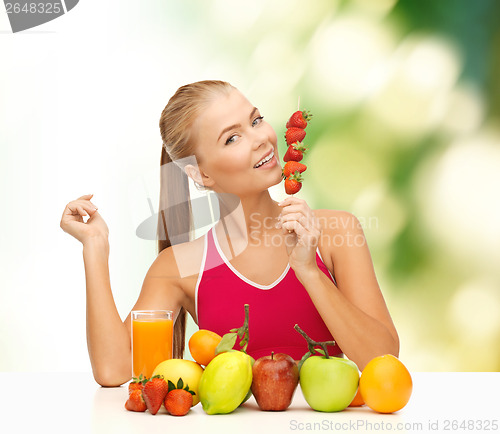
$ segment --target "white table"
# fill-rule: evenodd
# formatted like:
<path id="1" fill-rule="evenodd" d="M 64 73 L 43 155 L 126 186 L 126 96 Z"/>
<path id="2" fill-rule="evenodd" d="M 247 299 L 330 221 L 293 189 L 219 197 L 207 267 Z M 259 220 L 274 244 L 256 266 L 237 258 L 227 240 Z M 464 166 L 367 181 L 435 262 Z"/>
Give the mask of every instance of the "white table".
<path id="1" fill-rule="evenodd" d="M 253 397 L 233 413 L 226 415 L 206 415 L 199 403 L 185 417 L 175 417 L 167 414 L 163 407 L 157 415 L 125 411 L 124 404 L 128 396 L 127 385 L 116 388 L 102 388 L 95 383 L 91 373 L 2 373 L 0 375 L 0 405 L 2 433 L 133 433 L 162 434 L 175 433 L 196 434 L 237 432 L 254 434 L 339 432 L 448 433 L 486 433 L 499 432 L 500 418 L 500 373 L 412 373 L 414 385 L 412 398 L 406 407 L 396 413 L 386 415 L 378 414 L 365 407 L 348 409 L 338 413 L 322 413 L 311 410 L 298 387 L 291 407 L 285 412 L 264 412 L 259 410 Z"/>

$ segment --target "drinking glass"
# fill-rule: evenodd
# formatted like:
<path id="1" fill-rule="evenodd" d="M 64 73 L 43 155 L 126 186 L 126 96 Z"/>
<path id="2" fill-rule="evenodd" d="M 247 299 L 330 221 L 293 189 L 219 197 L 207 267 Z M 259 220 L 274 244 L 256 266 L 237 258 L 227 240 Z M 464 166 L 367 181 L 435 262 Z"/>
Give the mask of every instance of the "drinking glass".
<path id="1" fill-rule="evenodd" d="M 172 358 L 173 342 L 173 312 L 168 310 L 138 310 L 131 312 L 132 365 L 133 376 L 138 377 L 142 374 L 145 378 L 150 378 L 155 368 L 160 362 Z"/>

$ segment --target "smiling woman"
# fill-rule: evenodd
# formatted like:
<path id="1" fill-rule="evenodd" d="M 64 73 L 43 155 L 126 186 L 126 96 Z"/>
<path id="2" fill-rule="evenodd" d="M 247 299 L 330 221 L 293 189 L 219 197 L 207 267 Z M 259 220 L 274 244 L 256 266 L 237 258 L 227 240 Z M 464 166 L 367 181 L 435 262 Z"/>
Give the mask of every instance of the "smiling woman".
<path id="1" fill-rule="evenodd" d="M 238 90 L 234 89 L 228 94 L 222 95 L 212 101 L 196 120 L 193 125 L 193 142 L 197 144 L 194 153 L 198 161 L 198 171 L 191 166 L 186 168 L 187 174 L 197 182 L 217 193 L 229 193 L 238 196 L 252 194 L 257 189 L 263 191 L 281 181 L 281 170 L 274 155 L 277 155 L 277 136 L 273 129 L 264 119 L 257 108 L 252 105 Z M 271 155 L 273 156 L 266 164 L 258 164 Z M 255 169 L 260 169 L 257 173 Z"/>
<path id="2" fill-rule="evenodd" d="M 244 304 L 250 305 L 248 353 L 256 358 L 275 352 L 287 353 L 298 361 L 307 350 L 307 344 L 293 328 L 296 323 L 317 341 L 337 341 L 330 354 L 342 357 L 343 352 L 361 368 L 375 356 L 390 353 L 398 356 L 399 346 L 398 336 L 378 285 L 368 248 L 359 221 L 350 213 L 331 210 L 311 210 L 304 200 L 292 196 L 278 204 L 270 197 L 269 188 L 282 181 L 282 171 L 279 161 L 276 133 L 253 104 L 233 86 L 223 81 L 202 81 L 183 86 L 171 97 L 160 118 L 160 130 L 162 134 L 160 208 L 158 225 L 159 253 L 148 272 L 134 310 L 161 309 L 174 311 L 174 357 L 183 357 L 186 311 L 200 327 L 222 335 L 243 322 Z M 113 300 L 109 280 L 107 227 L 87 195 L 67 204 L 60 226 L 83 243 L 87 290 L 87 330 L 89 353 L 95 378 L 101 385 L 116 386 L 130 379 L 130 315 L 122 323 Z M 188 177 L 217 196 L 221 218 L 204 236 L 191 240 L 192 219 L 189 198 Z M 85 224 L 82 217 L 88 213 L 90 217 Z M 190 273 L 180 272 L 187 265 Z M 363 242 L 351 243 L 352 238 Z M 343 222 L 333 225 L 329 221 Z"/>

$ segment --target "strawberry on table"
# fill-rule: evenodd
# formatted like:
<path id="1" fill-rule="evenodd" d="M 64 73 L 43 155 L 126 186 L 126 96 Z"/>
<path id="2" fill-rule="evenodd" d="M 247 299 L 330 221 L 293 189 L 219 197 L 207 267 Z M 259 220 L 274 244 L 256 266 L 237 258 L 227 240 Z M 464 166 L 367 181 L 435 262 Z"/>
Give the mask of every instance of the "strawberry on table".
<path id="1" fill-rule="evenodd" d="M 169 392 L 166 396 L 164 401 L 164 405 L 166 409 L 171 415 L 178 416 L 183 416 L 187 414 L 192 406 L 193 398 L 192 394 L 188 391 L 183 389 L 174 389 Z"/>
<path id="2" fill-rule="evenodd" d="M 128 386 L 129 395 L 135 390 L 140 390 L 142 391 L 144 384 L 147 380 L 142 374 L 137 378 L 135 377 L 134 376 Z"/>
<path id="3" fill-rule="evenodd" d="M 285 178 L 287 178 L 292 174 L 296 173 L 297 172 L 302 173 L 307 169 L 306 165 L 296 161 L 287 161 L 285 165 L 283 170 L 283 174 Z"/>
<path id="4" fill-rule="evenodd" d="M 166 381 L 161 376 L 157 375 L 147 381 L 144 386 L 142 391 L 143 395 L 147 408 L 151 414 L 155 415 L 159 410 L 163 402 L 168 391 L 168 385 Z"/>
<path id="5" fill-rule="evenodd" d="M 288 148 L 285 154 L 283 159 L 285 162 L 290 161 L 301 161 L 303 157 L 303 154 L 306 152 L 307 148 L 302 142 L 297 142 L 292 144 L 288 145 Z"/>
<path id="6" fill-rule="evenodd" d="M 303 111 L 299 110 L 295 112 L 294 112 L 286 124 L 286 128 L 296 127 L 298 128 L 305 129 L 307 126 L 309 120 L 311 120 L 312 116 L 308 111 L 304 110 Z"/>
<path id="7" fill-rule="evenodd" d="M 294 144 L 292 143 L 298 142 L 302 142 L 306 135 L 306 133 L 304 129 L 299 128 L 295 127 L 290 127 L 292 128 L 288 128 L 285 134 L 285 137 L 287 145 Z"/>
<path id="8" fill-rule="evenodd" d="M 147 407 L 142 394 L 142 390 L 136 389 L 131 391 L 129 395 L 128 399 L 125 404 L 125 408 L 130 411 L 141 412 L 146 411 Z"/>

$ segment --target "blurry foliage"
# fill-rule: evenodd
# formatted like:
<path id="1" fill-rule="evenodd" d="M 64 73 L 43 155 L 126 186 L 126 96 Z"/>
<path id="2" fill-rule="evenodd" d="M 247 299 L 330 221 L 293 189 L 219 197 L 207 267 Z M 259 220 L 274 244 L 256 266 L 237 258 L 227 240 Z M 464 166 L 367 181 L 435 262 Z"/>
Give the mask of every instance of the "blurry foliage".
<path id="1" fill-rule="evenodd" d="M 491 72 L 491 60 L 498 56 L 498 47 L 495 43 L 495 37 L 499 35 L 499 29 L 498 22 L 500 14 L 500 3 L 495 0 L 480 0 L 472 2 L 468 0 L 447 0 L 443 1 L 427 0 L 400 0 L 392 11 L 393 16 L 401 15 L 405 19 L 407 32 L 419 30 L 428 30 L 433 32 L 442 33 L 452 37 L 461 48 L 466 58 L 462 75 L 465 78 L 470 78 L 486 87 L 486 83 L 492 78 Z"/>
<path id="2" fill-rule="evenodd" d="M 500 162 L 500 134 L 498 120 L 500 112 L 500 25 L 500 2 L 493 0 L 319 0 L 314 2 L 257 0 L 251 3 L 215 0 L 206 2 L 188 1 L 164 7 L 166 13 L 185 17 L 182 25 L 175 23 L 193 49 L 186 57 L 199 56 L 201 78 L 220 78 L 232 82 L 256 103 L 278 134 L 280 155 L 285 154 L 284 123 L 301 96 L 301 107 L 314 113 L 305 141 L 312 147 L 305 160 L 309 167 L 301 194 L 313 208 L 346 209 L 365 221 L 377 216 L 377 223 L 364 226 L 379 281 L 400 334 L 402 359 L 414 370 L 500 370 L 500 322 L 493 319 L 500 314 L 499 248 L 487 251 L 488 234 L 500 243 L 487 214 L 498 215 L 497 199 L 482 193 L 485 183 L 500 187 L 500 177 L 484 171 L 479 166 L 472 172 L 453 165 L 450 151 L 456 148 L 471 153 L 471 164 Z M 464 214 L 469 202 L 478 203 L 477 197 L 483 200 L 476 214 Z M 478 291 L 477 303 L 464 302 L 471 293 L 470 287 Z M 489 308 L 488 322 L 482 317 Z M 460 179 L 460 186 L 449 180 Z"/>

